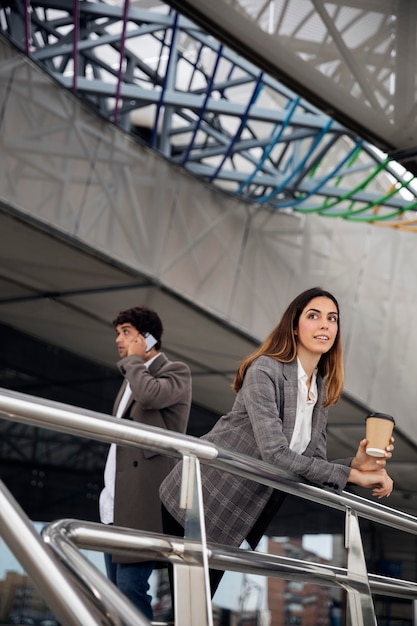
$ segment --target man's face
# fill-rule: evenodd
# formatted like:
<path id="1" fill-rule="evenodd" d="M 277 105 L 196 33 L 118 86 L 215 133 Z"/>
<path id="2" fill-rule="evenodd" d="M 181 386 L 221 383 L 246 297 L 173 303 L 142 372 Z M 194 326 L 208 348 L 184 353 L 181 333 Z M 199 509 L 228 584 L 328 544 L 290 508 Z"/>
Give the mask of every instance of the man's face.
<path id="1" fill-rule="evenodd" d="M 128 323 L 124 323 L 116 326 L 116 342 L 120 358 L 125 358 L 128 354 L 128 345 L 136 339 L 140 334 L 136 328 L 132 324 Z"/>

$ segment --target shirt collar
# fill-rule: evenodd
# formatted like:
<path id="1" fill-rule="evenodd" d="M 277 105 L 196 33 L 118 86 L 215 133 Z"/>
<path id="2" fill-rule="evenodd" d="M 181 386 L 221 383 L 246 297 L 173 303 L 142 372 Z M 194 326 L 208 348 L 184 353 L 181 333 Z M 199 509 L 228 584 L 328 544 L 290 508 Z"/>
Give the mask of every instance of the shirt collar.
<path id="1" fill-rule="evenodd" d="M 158 357 L 161 353 L 159 351 L 156 355 L 144 363 L 145 367 L 149 368 L 149 367 Z"/>

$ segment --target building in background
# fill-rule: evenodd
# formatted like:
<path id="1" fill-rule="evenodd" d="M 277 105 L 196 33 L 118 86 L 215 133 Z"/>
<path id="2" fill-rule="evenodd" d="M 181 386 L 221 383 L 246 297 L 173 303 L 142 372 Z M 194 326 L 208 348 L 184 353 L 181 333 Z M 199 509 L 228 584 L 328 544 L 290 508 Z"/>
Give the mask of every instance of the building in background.
<path id="1" fill-rule="evenodd" d="M 341 625 L 343 621 L 337 621 L 336 617 L 340 610 L 342 596 L 340 592 L 340 602 L 334 596 L 334 592 L 331 587 L 317 585 L 307 582 L 303 582 L 278 578 L 268 578 L 268 602 L 271 618 L 271 626 L 334 626 Z M 269 538 L 268 543 L 268 553 L 280 556 L 293 558 L 323 564 L 331 563 L 314 553 L 306 550 L 302 546 L 302 539 L 279 539 Z"/>

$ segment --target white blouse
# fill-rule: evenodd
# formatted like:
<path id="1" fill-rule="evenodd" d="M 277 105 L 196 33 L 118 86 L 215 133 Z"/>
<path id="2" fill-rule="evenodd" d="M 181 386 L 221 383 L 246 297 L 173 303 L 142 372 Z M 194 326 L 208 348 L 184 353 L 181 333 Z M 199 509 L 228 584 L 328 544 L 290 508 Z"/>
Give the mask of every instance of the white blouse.
<path id="1" fill-rule="evenodd" d="M 318 397 L 317 384 L 317 368 L 313 373 L 309 392 L 307 386 L 307 376 L 297 356 L 298 373 L 297 411 L 294 429 L 289 447 L 294 451 L 301 454 L 305 451 L 311 439 L 312 423 L 312 413 Z"/>

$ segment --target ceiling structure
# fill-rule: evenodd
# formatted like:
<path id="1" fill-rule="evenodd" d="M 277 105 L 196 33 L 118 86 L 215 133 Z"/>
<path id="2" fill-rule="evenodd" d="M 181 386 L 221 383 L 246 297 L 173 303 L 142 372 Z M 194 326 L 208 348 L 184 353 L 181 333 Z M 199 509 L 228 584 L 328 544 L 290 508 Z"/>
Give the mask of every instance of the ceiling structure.
<path id="1" fill-rule="evenodd" d="M 413 0 L 331 0 L 324 2 L 317 0 L 215 0 L 207 4 L 202 0 L 170 0 L 170 4 L 214 34 L 276 78 L 345 126 L 404 164 L 411 171 L 416 171 L 416 76 L 415 72 L 417 8 Z"/>
<path id="2" fill-rule="evenodd" d="M 188 433 L 198 436 L 209 430 L 219 415 L 231 406 L 234 398 L 231 386 L 238 362 L 258 344 L 254 338 L 213 317 L 145 277 L 120 264 L 109 263 L 109 259 L 58 235 L 55 231 L 21 219 L 16 215 L 1 214 L 1 230 L 2 236 L 0 290 L 0 339 L 2 347 L 0 358 L 0 387 L 11 388 L 19 392 L 108 413 L 120 384 L 120 377 L 114 366 L 116 356 L 115 335 L 111 322 L 115 313 L 115 300 L 119 311 L 128 308 L 133 301 L 140 301 L 163 313 L 164 327 L 163 348 L 170 359 L 188 362 L 192 371 L 194 404 Z M 34 437 L 34 428 L 3 420 L 0 424 L 0 465 L 2 478 L 13 482 L 15 494 L 25 500 L 25 508 L 37 519 L 42 509 L 54 517 L 88 513 L 88 517 L 94 517 L 106 445 L 40 430 Z M 346 456 L 346 442 L 358 442 L 363 436 L 367 407 L 345 394 L 337 404 L 331 407 L 328 429 L 328 448 L 331 459 Z M 417 515 L 417 493 L 415 489 L 415 462 L 417 447 L 404 431 L 396 430 L 396 453 L 389 466 L 397 487 L 390 499 L 390 505 Z M 332 528 L 332 518 L 326 519 L 326 510 L 322 508 L 322 528 Z M 69 492 L 64 496 L 64 477 L 68 478 Z M 48 283 L 48 291 L 40 289 L 35 284 Z M 58 498 L 52 497 L 59 482 Z M 28 481 L 33 481 L 34 489 L 27 489 Z M 65 259 L 65 273 L 60 263 L 59 259 Z M 307 533 L 311 526 L 304 522 Z M 85 489 L 86 473 L 89 487 Z"/>
<path id="3" fill-rule="evenodd" d="M 391 3 L 330 3 L 320 8 L 313 2 L 262 3 L 240 2 L 182 3 L 195 22 L 173 11 L 166 3 L 150 0 L 130 2 L 74 2 L 70 0 L 27 0 L 24 4 L 5 6 L 0 13 L 1 31 L 60 84 L 80 96 L 106 120 L 136 135 L 175 164 L 232 195 L 282 211 L 313 212 L 359 220 L 391 220 L 400 213 L 415 213 L 412 176 L 400 170 L 368 141 L 373 138 L 383 148 L 399 151 L 413 148 L 401 132 L 388 133 L 385 140 L 377 133 L 381 120 L 369 126 L 365 141 L 355 134 L 369 123 L 361 108 L 374 104 L 362 74 L 354 77 L 354 68 L 359 72 L 358 55 L 367 52 L 374 63 L 375 79 L 387 99 L 377 96 L 391 126 L 398 115 L 389 115 L 386 72 L 398 67 L 392 60 L 397 43 L 391 40 L 405 22 Z M 129 307 L 134 293 L 157 309 L 167 311 L 165 348 L 170 357 L 184 359 L 192 366 L 196 403 L 217 415 L 230 406 L 233 396 L 230 385 L 237 363 L 257 343 L 254 337 L 216 319 L 155 283 L 151 277 L 133 273 L 124 266 L 58 237 L 56 232 L 5 214 L 2 218 L 3 258 L 1 321 L 17 325 L 20 330 L 82 355 L 86 336 L 95 337 L 89 356 L 104 367 L 115 368 L 111 321 L 116 293 L 120 308 Z M 329 448 L 336 457 L 352 427 L 360 439 L 366 408 L 346 399 L 332 410 L 337 420 L 329 436 Z M 400 499 L 414 491 L 410 470 L 416 449 L 403 432 L 398 438 L 399 454 L 396 472 L 401 486 Z M 324 80 L 336 82 L 334 89 L 350 87 L 355 96 L 355 109 L 337 110 L 331 98 L 326 107 L 340 122 L 319 111 L 317 104 L 324 105 L 322 86 Z M 301 90 L 315 102 L 314 106 L 277 80 L 278 75 L 294 88 L 306 81 L 313 62 L 322 75 L 315 96 L 308 87 Z M 35 394 L 39 388 L 26 377 L 17 388 Z M 227 37 L 228 47 L 212 36 L 208 31 Z M 56 258 L 65 258 L 65 274 L 55 262 Z M 294 64 L 291 81 L 286 71 L 290 59 Z M 251 58 L 251 63 L 232 50 L 231 45 Z M 15 246 L 15 241 L 31 241 L 30 247 Z M 199 327 L 199 334 L 190 336 L 191 327 Z M 348 429 L 346 414 L 353 415 Z M 48 290 L 34 286 L 48 283 Z M 333 15 L 333 27 L 325 15 Z M 195 24 L 203 21 L 207 31 Z M 263 53 L 267 42 L 271 54 Z"/>
<path id="4" fill-rule="evenodd" d="M 395 44 L 406 35 L 412 51 L 412 32 L 405 33 L 404 10 L 386 2 L 359 8 L 356 2 L 339 3 L 291 2 L 250 2 L 178 3 L 181 11 L 187 10 L 204 25 L 204 29 L 160 1 L 74 2 L 70 0 L 27 0 L 26 4 L 3 11 L 3 32 L 65 87 L 84 98 L 103 115 L 197 177 L 250 202 L 282 210 L 292 210 L 410 229 L 416 228 L 417 187 L 414 176 L 389 155 L 394 155 L 413 169 L 409 154 L 412 149 L 409 129 L 403 133 L 405 102 L 401 98 L 401 114 L 394 106 L 400 99 L 391 91 L 404 83 L 404 73 L 394 59 L 399 52 Z M 332 98 L 325 102 L 322 94 L 342 92 L 344 106 L 340 111 Z M 315 93 L 309 84 L 314 75 Z M 229 43 L 213 37 L 210 30 Z M 229 45 L 235 44 L 238 55 Z"/>
<path id="5" fill-rule="evenodd" d="M 314 213 L 413 228 L 415 197 L 412 175 L 395 165 L 391 157 L 398 157 L 411 173 L 414 169 L 412 139 L 403 130 L 399 106 L 407 106 L 410 119 L 413 78 L 409 74 L 408 98 L 403 104 L 392 84 L 403 85 L 408 63 L 401 67 L 396 61 L 400 46 L 413 51 L 411 28 L 397 4 L 382 1 L 326 3 L 297 0 L 281 2 L 232 2 L 180 2 L 194 22 L 151 0 L 127 3 L 77 2 L 66 0 L 27 1 L 0 11 L 1 30 L 34 62 L 47 69 L 57 83 L 79 96 L 106 120 L 130 132 L 192 175 L 250 203 L 287 213 Z M 134 297 L 165 313 L 167 333 L 163 348 L 171 358 L 185 359 L 192 367 L 195 403 L 210 410 L 208 421 L 231 405 L 230 382 L 240 359 L 252 350 L 257 338 L 170 291 L 147 274 L 89 248 L 19 214 L 20 207 L 1 206 L 2 251 L 0 320 L 6 327 L 3 346 L 7 340 L 7 324 L 25 335 L 42 339 L 53 352 L 55 346 L 84 355 L 107 370 L 99 379 L 113 385 L 114 357 L 112 320 L 115 298 L 121 309 L 130 306 Z M 10 473 L 23 478 L 19 486 L 23 498 L 27 477 L 17 464 L 23 460 L 29 473 L 36 470 L 46 450 L 52 484 L 56 484 L 63 452 L 47 434 L 29 438 L 20 429 L 3 422 L 1 458 L 7 458 Z M 391 471 L 398 487 L 389 503 L 414 514 L 417 510 L 415 479 L 416 447 L 405 432 L 398 431 Z M 344 456 L 346 441 L 360 440 L 367 407 L 346 396 L 332 409 L 329 430 L 329 450 L 332 457 Z M 76 474 L 99 465 L 93 451 L 82 442 L 78 448 L 68 443 L 66 465 Z M 39 390 L 27 371 L 19 380 L 18 390 L 36 394 Z M 70 508 L 82 492 L 95 499 L 97 484 L 86 490 L 84 477 L 79 478 Z M 56 371 L 43 371 L 45 385 L 65 384 Z M 33 509 L 47 506 L 46 488 L 42 497 L 31 492 Z M 11 356 L 2 365 L 2 385 L 9 386 Z M 146 38 L 147 55 L 142 58 L 132 46 Z M 74 6 L 79 8 L 79 31 L 74 26 Z M 362 64 L 358 53 L 367 54 L 373 65 Z M 36 473 L 35 487 L 49 484 Z M 30 8 L 31 22 L 24 18 L 21 7 Z M 9 334 L 12 352 L 17 343 L 16 335 Z M 81 382 L 70 376 L 66 382 L 75 386 Z M 361 45 L 350 35 L 362 33 Z M 79 55 L 74 55 L 74 35 Z M 84 376 L 81 385 L 93 382 Z M 410 2 L 403 5 L 414 12 Z"/>

